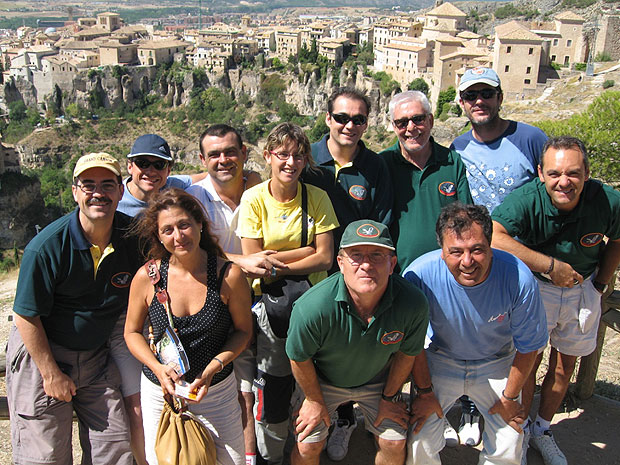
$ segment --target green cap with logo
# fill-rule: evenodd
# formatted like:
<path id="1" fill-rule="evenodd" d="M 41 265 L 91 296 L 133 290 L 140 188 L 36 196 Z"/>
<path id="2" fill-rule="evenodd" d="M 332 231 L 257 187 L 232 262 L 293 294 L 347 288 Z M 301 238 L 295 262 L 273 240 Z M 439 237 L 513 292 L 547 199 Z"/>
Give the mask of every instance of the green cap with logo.
<path id="1" fill-rule="evenodd" d="M 365 219 L 350 223 L 346 228 L 342 236 L 340 243 L 340 249 L 360 245 L 372 245 L 386 248 L 393 251 L 395 249 L 387 226 L 381 223 L 371 220 Z"/>

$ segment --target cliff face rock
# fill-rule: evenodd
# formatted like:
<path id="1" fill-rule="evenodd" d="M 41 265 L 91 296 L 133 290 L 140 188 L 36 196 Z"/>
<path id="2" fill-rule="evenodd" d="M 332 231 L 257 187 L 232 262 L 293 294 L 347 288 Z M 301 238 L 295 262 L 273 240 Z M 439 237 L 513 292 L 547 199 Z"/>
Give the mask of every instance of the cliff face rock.
<path id="1" fill-rule="evenodd" d="M 14 244 L 18 247 L 24 247 L 32 238 L 36 233 L 36 224 L 43 228 L 50 220 L 43 215 L 45 209 L 43 200 L 40 191 L 40 183 L 37 181 L 9 194 L 4 194 L 0 195 L 0 248 L 7 249 L 12 248 Z"/>
<path id="2" fill-rule="evenodd" d="M 3 87 L 3 92 L 4 100 L 7 106 L 10 103 L 17 101 L 22 100 L 26 106 L 30 106 L 37 107 L 36 89 L 32 83 L 20 77 L 17 78 L 11 77 L 5 83 Z"/>
<path id="3" fill-rule="evenodd" d="M 57 165 L 62 163 L 63 156 L 70 152 L 71 146 L 62 139 L 56 135 L 55 129 L 48 128 L 34 132 L 14 146 L 19 158 L 19 167 L 32 169 L 37 168 L 41 168 L 47 165 Z"/>

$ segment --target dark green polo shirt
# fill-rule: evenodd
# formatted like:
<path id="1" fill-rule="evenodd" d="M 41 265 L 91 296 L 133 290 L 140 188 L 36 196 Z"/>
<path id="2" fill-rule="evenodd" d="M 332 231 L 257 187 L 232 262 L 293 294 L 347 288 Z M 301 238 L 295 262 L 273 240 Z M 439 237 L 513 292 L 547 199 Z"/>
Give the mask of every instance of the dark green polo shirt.
<path id="1" fill-rule="evenodd" d="M 471 205 L 472 200 L 466 176 L 466 169 L 458 153 L 438 144 L 431 137 L 432 154 L 422 171 L 402 157 L 399 142 L 378 154 L 386 160 L 394 187 L 394 202 L 390 232 L 395 242 L 399 268 L 404 269 L 417 258 L 425 253 L 438 248 L 435 231 L 435 227 L 441 208 L 450 203 L 457 201 Z"/>
<path id="2" fill-rule="evenodd" d="M 571 212 L 562 213 L 553 205 L 550 197 L 546 191 L 544 183 L 535 179 L 509 194 L 493 212 L 492 219 L 503 225 L 511 236 L 515 236 L 529 248 L 568 263 L 579 273 L 586 278 L 595 271 L 605 247 L 604 236 L 612 240 L 620 239 L 620 193 L 612 188 L 595 180 L 586 181 L 579 203 Z"/>
<path id="3" fill-rule="evenodd" d="M 286 345 L 286 351 L 289 358 L 299 362 L 312 359 L 319 377 L 331 385 L 339 387 L 355 387 L 363 385 L 374 379 L 385 369 L 392 354 L 399 351 L 407 355 L 417 355 L 423 348 L 428 322 L 428 303 L 426 297 L 417 287 L 398 275 L 393 274 L 388 281 L 388 286 L 369 325 L 360 318 L 352 304 L 342 274 L 338 272 L 310 289 L 294 303 Z"/>
<path id="4" fill-rule="evenodd" d="M 91 350 L 99 347 L 107 341 L 119 316 L 127 307 L 130 282 L 139 265 L 139 256 L 136 240 L 123 238 L 132 218 L 116 211 L 111 242 L 115 251 L 102 259 L 95 278 L 93 261 L 90 250 L 91 245 L 85 237 L 78 219 L 78 209 L 46 226 L 27 246 L 22 259 L 14 304 L 15 313 L 28 317 L 40 317 L 48 339 L 64 347 L 74 350 Z"/>
<path id="5" fill-rule="evenodd" d="M 325 135 L 322 139 L 312 145 L 312 155 L 317 165 L 315 170 L 306 169 L 303 175 L 304 182 L 314 185 L 326 191 L 332 202 L 340 227 L 334 231 L 334 249 L 338 250 L 342 232 L 347 225 L 354 221 L 362 219 L 371 219 L 389 225 L 393 200 L 393 188 L 385 161 L 374 152 L 368 149 L 361 140 L 358 144 L 359 149 L 357 154 L 351 163 L 340 168 L 336 176 L 336 166 L 327 146 L 329 135 Z"/>

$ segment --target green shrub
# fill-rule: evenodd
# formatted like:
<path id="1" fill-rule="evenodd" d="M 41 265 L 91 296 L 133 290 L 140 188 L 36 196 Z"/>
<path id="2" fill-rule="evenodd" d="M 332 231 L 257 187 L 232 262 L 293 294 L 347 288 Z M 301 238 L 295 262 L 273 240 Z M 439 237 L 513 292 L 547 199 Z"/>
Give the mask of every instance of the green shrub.
<path id="1" fill-rule="evenodd" d="M 408 84 L 408 90 L 416 90 L 421 92 L 428 96 L 429 88 L 429 86 L 423 78 L 416 78 Z"/>
<path id="2" fill-rule="evenodd" d="M 575 63 L 575 65 L 574 66 L 576 71 L 586 71 L 587 64 L 585 63 Z"/>
<path id="3" fill-rule="evenodd" d="M 561 69 L 561 65 L 557 63 L 553 62 L 551 62 L 550 65 L 551 68 L 557 71 Z"/>
<path id="4" fill-rule="evenodd" d="M 456 91 L 454 87 L 450 86 L 445 90 L 440 92 L 438 98 L 435 116 L 439 118 L 443 112 L 444 104 L 447 103 L 453 102 L 456 96 Z"/>
<path id="5" fill-rule="evenodd" d="M 609 53 L 605 52 L 600 52 L 595 56 L 594 61 L 599 62 L 608 62 L 613 61 L 612 58 Z"/>
<path id="6" fill-rule="evenodd" d="M 605 80 L 602 85 L 603 88 L 606 89 L 614 86 L 615 85 L 615 81 L 613 80 Z"/>

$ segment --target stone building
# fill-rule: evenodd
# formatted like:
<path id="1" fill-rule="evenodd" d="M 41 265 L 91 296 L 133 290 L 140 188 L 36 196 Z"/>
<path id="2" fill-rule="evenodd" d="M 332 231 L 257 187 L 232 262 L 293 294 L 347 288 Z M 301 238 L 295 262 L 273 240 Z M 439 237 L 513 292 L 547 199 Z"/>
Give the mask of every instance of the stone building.
<path id="1" fill-rule="evenodd" d="M 156 41 L 147 41 L 138 45 L 138 58 L 140 65 L 147 66 L 152 66 L 172 62 L 176 54 L 184 54 L 187 48 L 193 44 L 179 40 L 158 40 Z"/>

